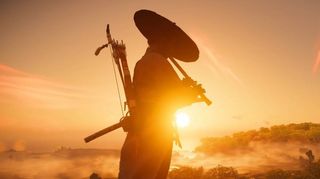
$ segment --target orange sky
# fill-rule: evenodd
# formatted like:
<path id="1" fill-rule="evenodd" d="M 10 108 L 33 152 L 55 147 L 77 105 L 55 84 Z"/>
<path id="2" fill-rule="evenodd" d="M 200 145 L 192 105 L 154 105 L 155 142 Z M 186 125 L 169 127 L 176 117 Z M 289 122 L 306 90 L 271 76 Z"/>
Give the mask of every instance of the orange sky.
<path id="1" fill-rule="evenodd" d="M 112 68 L 110 54 L 106 51 L 98 57 L 93 56 L 94 50 L 105 42 L 105 27 L 107 23 L 111 24 L 112 37 L 125 40 L 131 72 L 147 46 L 146 41 L 134 25 L 133 18 L 134 12 L 140 9 L 148 9 L 153 10 L 174 21 L 196 41 L 200 49 L 200 59 L 195 63 L 181 64 L 192 77 L 201 82 L 207 91 L 207 96 L 214 100 L 214 104 L 208 107 L 203 104 L 194 105 L 183 110 L 191 116 L 191 126 L 181 130 L 182 141 L 190 150 L 202 137 L 224 135 L 236 131 L 292 122 L 319 122 L 320 112 L 320 71 L 319 73 L 320 2 L 316 0 L 304 2 L 295 0 L 279 1 L 201 1 L 107 1 L 8 1 L 1 1 L 0 18 L 1 27 L 0 54 L 0 149 L 9 148 L 18 143 L 23 143 L 28 150 L 52 150 L 60 146 L 81 147 L 120 148 L 125 134 L 120 130 L 107 135 L 89 144 L 84 144 L 82 140 L 88 134 L 118 121 L 121 115 Z"/>

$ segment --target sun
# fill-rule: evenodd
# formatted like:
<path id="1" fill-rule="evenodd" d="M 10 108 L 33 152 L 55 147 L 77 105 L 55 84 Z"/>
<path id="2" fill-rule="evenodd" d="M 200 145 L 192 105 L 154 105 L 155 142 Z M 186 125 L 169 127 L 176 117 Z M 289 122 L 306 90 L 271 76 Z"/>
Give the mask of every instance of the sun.
<path id="1" fill-rule="evenodd" d="M 177 112 L 175 116 L 176 116 L 176 121 L 177 127 L 182 128 L 184 128 L 188 126 L 190 122 L 190 118 L 186 113 L 182 112 Z"/>

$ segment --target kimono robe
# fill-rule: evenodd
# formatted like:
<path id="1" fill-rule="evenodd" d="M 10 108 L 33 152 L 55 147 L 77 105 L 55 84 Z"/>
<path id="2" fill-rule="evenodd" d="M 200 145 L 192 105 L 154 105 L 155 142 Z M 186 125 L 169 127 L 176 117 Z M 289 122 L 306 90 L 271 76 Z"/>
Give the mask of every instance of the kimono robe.
<path id="1" fill-rule="evenodd" d="M 169 62 L 168 59 L 155 50 L 149 47 L 143 57 L 137 63 L 135 67 L 133 81 L 137 106 L 136 109 L 136 116 L 134 120 L 134 130 L 128 132 L 126 139 L 121 151 L 119 179 L 166 179 L 170 165 L 174 133 L 173 124 L 174 115 L 176 110 L 181 107 L 193 103 L 188 97 L 186 87 L 183 86 L 182 82 Z"/>

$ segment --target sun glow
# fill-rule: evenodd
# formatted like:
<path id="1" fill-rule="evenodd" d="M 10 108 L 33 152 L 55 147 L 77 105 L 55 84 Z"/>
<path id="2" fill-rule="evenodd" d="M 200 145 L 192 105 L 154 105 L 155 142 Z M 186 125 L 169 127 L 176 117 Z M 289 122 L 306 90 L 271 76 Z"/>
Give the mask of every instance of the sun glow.
<path id="1" fill-rule="evenodd" d="M 188 126 L 190 122 L 190 117 L 185 113 L 181 112 L 177 112 L 175 116 L 176 116 L 176 121 L 177 127 L 182 128 L 184 128 Z"/>

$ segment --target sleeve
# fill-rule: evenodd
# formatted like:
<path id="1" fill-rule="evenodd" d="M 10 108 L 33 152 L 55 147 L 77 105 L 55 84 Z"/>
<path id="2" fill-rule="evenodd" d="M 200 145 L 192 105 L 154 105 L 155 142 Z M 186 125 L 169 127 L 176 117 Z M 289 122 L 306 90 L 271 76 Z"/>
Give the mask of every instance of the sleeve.
<path id="1" fill-rule="evenodd" d="M 175 111 L 179 108 L 192 104 L 193 100 L 193 98 L 190 92 L 190 89 L 184 85 L 183 84 L 180 78 L 173 68 L 170 63 L 166 60 L 164 64 L 163 63 L 164 68 L 161 71 L 161 75 L 157 76 L 157 80 L 159 83 L 159 88 L 162 89 L 163 93 L 162 100 L 166 103 L 168 107 Z"/>
<path id="2" fill-rule="evenodd" d="M 146 108 L 152 107 L 170 111 L 174 111 L 181 107 L 191 104 L 186 87 L 183 86 L 182 82 L 177 74 L 169 62 L 165 59 L 146 59 L 144 60 L 140 60 L 136 65 L 134 72 L 134 76 L 133 81 L 135 89 L 136 99 L 139 104 Z"/>

